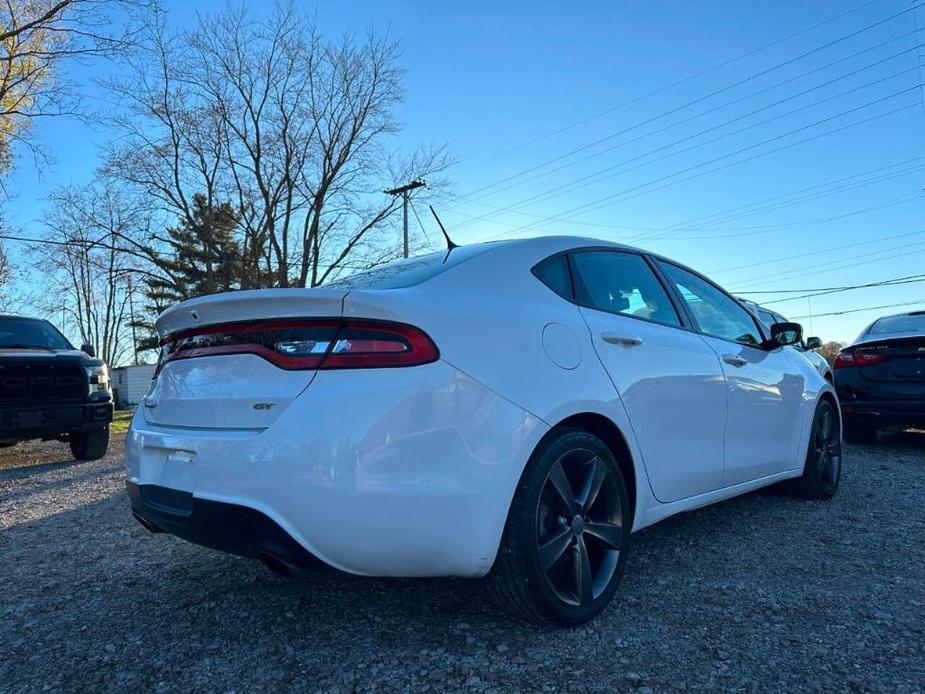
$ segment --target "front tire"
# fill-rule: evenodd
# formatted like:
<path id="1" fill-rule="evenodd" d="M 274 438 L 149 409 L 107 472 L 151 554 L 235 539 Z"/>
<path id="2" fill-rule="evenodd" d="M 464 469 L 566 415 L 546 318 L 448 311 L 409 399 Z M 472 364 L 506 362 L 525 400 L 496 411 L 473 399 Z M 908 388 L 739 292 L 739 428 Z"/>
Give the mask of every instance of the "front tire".
<path id="1" fill-rule="evenodd" d="M 76 460 L 87 461 L 97 460 L 105 456 L 108 449 L 109 437 L 109 428 L 107 424 L 105 428 L 77 434 L 72 434 L 69 441 L 71 453 Z"/>
<path id="2" fill-rule="evenodd" d="M 533 454 L 517 487 L 495 563 L 488 580 L 496 598 L 505 609 L 532 622 L 577 625 L 588 621 L 606 609 L 618 587 L 625 567 L 631 518 L 624 480 L 612 453 L 600 439 L 582 430 L 562 428 L 544 440 Z"/>
<path id="3" fill-rule="evenodd" d="M 835 407 L 827 399 L 818 402 L 812 426 L 803 475 L 789 483 L 789 489 L 794 495 L 809 499 L 830 499 L 837 492 L 840 481 L 842 465 L 841 436 L 839 421 Z"/>

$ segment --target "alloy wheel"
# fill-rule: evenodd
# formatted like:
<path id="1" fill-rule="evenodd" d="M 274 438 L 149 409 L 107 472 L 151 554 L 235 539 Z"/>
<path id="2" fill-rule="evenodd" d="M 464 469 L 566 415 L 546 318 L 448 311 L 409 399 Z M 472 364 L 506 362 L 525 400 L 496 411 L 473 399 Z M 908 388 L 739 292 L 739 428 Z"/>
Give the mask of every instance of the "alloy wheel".
<path id="1" fill-rule="evenodd" d="M 583 448 L 564 453 L 549 470 L 537 509 L 537 534 L 540 565 L 548 584 L 559 598 L 567 604 L 581 606 L 589 604 L 605 590 L 616 571 L 624 538 L 623 508 L 613 471 L 597 454 Z"/>
<path id="2" fill-rule="evenodd" d="M 829 488 L 838 484 L 842 459 L 840 436 L 832 407 L 822 407 L 819 411 L 813 426 L 813 448 L 817 461 L 817 468 L 821 483 Z"/>

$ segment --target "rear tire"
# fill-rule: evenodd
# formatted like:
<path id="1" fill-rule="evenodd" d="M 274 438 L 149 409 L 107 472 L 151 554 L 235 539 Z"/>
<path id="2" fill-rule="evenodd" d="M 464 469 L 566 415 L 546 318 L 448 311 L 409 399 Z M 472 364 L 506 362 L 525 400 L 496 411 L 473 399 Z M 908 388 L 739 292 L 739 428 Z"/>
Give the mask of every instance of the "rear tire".
<path id="1" fill-rule="evenodd" d="M 108 449 L 109 437 L 109 429 L 108 425 L 102 429 L 71 435 L 69 440 L 71 453 L 76 460 L 90 461 L 99 459 L 105 456 Z"/>
<path id="2" fill-rule="evenodd" d="M 612 453 L 600 439 L 582 430 L 563 428 L 544 440 L 531 457 L 517 487 L 494 566 L 487 579 L 489 588 L 504 609 L 531 622 L 572 626 L 589 621 L 606 609 L 618 587 L 625 567 L 629 534 L 632 520 L 624 480 Z"/>
<path id="3" fill-rule="evenodd" d="M 839 421 L 835 407 L 828 400 L 822 400 L 817 405 L 808 446 L 803 475 L 788 484 L 788 489 L 793 495 L 809 499 L 829 499 L 834 496 L 838 489 L 842 467 L 841 436 Z"/>
<path id="4" fill-rule="evenodd" d="M 844 432 L 844 438 L 847 443 L 854 444 L 872 444 L 877 442 L 877 430 L 872 428 L 855 425 L 847 427 Z"/>

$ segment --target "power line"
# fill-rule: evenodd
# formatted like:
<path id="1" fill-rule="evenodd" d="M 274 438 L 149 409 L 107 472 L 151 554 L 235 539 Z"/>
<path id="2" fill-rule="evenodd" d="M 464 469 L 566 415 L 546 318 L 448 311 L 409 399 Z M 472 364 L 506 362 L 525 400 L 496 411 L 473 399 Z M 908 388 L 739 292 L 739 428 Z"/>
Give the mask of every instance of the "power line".
<path id="1" fill-rule="evenodd" d="M 487 185 L 470 192 L 469 195 L 473 195 L 518 176 L 585 150 L 603 142 L 697 104 L 778 70 L 863 33 L 904 15 L 914 10 L 914 6 L 840 37 L 794 57 L 748 76 L 719 89 L 636 123 L 622 130 L 608 135 L 600 139 L 565 153 L 531 168 Z"/>
<path id="2" fill-rule="evenodd" d="M 702 136 L 792 100 L 856 74 L 885 61 L 880 61 L 771 103 L 643 153 L 634 156 L 528 197 L 501 209 L 464 222 L 464 226 L 488 219 L 505 211 L 511 211 L 535 202 L 544 201 L 572 192 L 593 179 L 597 183 L 619 174 L 623 174 L 693 150 L 765 125 L 890 80 L 909 73 L 917 71 L 917 67 L 912 67 L 881 78 L 760 121 L 753 122 L 746 126 L 701 142 L 627 168 L 622 167 Z M 909 54 L 913 49 L 908 49 L 895 55 Z M 891 56 L 888 60 L 897 56 Z"/>
<path id="3" fill-rule="evenodd" d="M 581 119 L 547 134 L 531 140 L 504 151 L 468 165 L 457 172 L 466 171 L 505 156 L 594 120 L 651 97 L 674 89 L 688 82 L 721 69 L 758 53 L 843 18 L 879 2 L 881 0 L 872 0 L 845 12 L 752 50 L 669 84 L 623 102 L 607 109 L 592 116 Z M 882 21 L 889 21 L 899 15 L 895 15 Z"/>
<path id="4" fill-rule="evenodd" d="M 571 220 L 570 224 L 606 229 L 640 231 L 670 232 L 655 238 L 665 238 L 690 231 L 706 230 L 713 227 L 696 227 L 692 225 L 705 223 L 718 224 L 801 203 L 903 176 L 922 170 L 925 166 L 921 163 L 890 173 L 880 173 L 925 160 L 924 156 L 904 160 L 824 182 L 742 205 L 689 219 L 669 225 L 657 226 L 622 225 L 578 220 Z M 536 214 L 521 210 L 510 210 L 514 214 L 540 220 L 548 220 L 548 216 Z M 498 211 L 505 208 L 478 200 L 471 200 L 475 203 Z M 517 229 L 522 225 L 495 221 L 494 225 Z M 873 174 L 882 174 L 871 178 L 851 183 L 844 183 Z M 840 183 L 839 187 L 821 192 L 813 192 Z M 792 196 L 807 194 L 813 193 L 802 198 L 786 200 Z M 630 242 L 649 237 L 642 236 L 626 239 Z M 456 214 L 471 219 L 475 217 L 456 212 Z M 748 210 L 759 205 L 768 205 L 764 208 Z M 461 200 L 460 196 L 449 193 L 450 196 Z"/>
<path id="5" fill-rule="evenodd" d="M 716 225 L 793 205 L 812 201 L 835 194 L 852 190 L 913 173 L 925 169 L 924 157 L 916 157 L 810 186 L 713 213 L 700 216 L 654 230 L 669 232 L 654 238 L 658 239 L 671 237 L 689 231 L 697 231 L 692 225 L 699 224 Z M 881 173 L 888 170 L 909 165 L 916 164 L 892 173 Z M 870 178 L 861 178 L 872 174 L 879 174 Z M 638 240 L 646 237 L 638 237 L 629 240 Z M 863 179 L 849 183 L 854 179 Z"/>
<path id="6" fill-rule="evenodd" d="M 915 255 L 925 252 L 925 248 L 909 252 L 909 248 L 925 245 L 925 241 L 910 244 L 881 250 L 866 254 L 862 254 L 840 259 L 831 263 L 825 263 L 821 266 L 833 265 L 848 260 L 864 259 L 860 261 L 833 267 L 825 267 L 807 272 L 803 270 L 792 270 L 765 276 L 760 279 L 754 279 L 747 282 L 752 286 L 758 284 L 771 277 L 782 281 L 792 278 L 810 276 L 858 266 L 876 262 Z M 882 257 L 877 256 L 899 250 L 904 251 L 892 256 Z M 747 287 L 739 289 L 733 293 L 748 293 Z"/>
<path id="7" fill-rule="evenodd" d="M 576 160 L 524 180 L 518 181 L 494 191 L 490 194 L 496 194 L 535 179 L 540 178 L 616 149 L 620 148 L 712 113 L 810 75 L 847 61 L 916 33 L 912 31 L 876 45 L 764 88 L 691 116 L 603 149 Z M 681 142 L 722 127 L 810 92 L 855 75 L 916 50 L 922 46 L 914 46 L 845 74 L 783 99 L 685 138 Z M 642 124 L 636 124 L 625 129 L 606 136 L 589 144 L 487 185 L 460 197 L 466 198 L 504 183 L 515 179 L 568 157 L 574 154 L 612 139 L 637 128 Z M 916 70 L 912 68 L 906 72 Z"/>
<path id="8" fill-rule="evenodd" d="M 685 236 L 684 240 L 720 240 L 749 237 L 830 223 L 859 215 L 890 208 L 910 202 L 925 197 L 925 192 L 917 191 L 912 194 L 905 194 L 879 204 L 865 207 L 841 214 L 825 217 L 780 224 L 745 227 L 730 227 L 725 230 L 733 233 L 694 236 Z M 666 237 L 661 237 L 653 241 L 662 241 Z M 759 265 L 764 263 L 753 263 L 749 267 Z M 826 252 L 833 249 L 825 249 Z"/>
<path id="9" fill-rule="evenodd" d="M 409 204 L 423 234 L 427 243 L 430 244 L 430 239 L 429 235 L 424 226 L 419 216 L 413 203 L 413 200 L 409 200 Z"/>
<path id="10" fill-rule="evenodd" d="M 790 293 L 813 292 L 843 291 L 871 286 L 878 286 L 882 284 L 888 284 L 915 278 L 925 278 L 925 274 L 917 274 L 880 281 L 868 284 L 843 286 L 791 289 L 784 289 L 753 291 L 741 292 L 749 295 L 761 294 L 781 294 Z M 804 297 L 792 297 L 795 299 Z"/>
<path id="11" fill-rule="evenodd" d="M 813 251 L 804 251 L 797 254 L 774 258 L 741 265 L 708 271 L 711 276 L 717 274 L 790 260 L 803 258 L 824 253 L 831 253 L 834 249 L 827 247 Z M 880 243 L 885 241 L 919 235 L 925 233 L 925 229 L 882 237 L 875 240 L 874 243 Z M 840 251 L 849 248 L 861 246 L 869 246 L 871 242 L 870 239 L 849 244 L 841 245 L 836 249 Z"/>
<path id="12" fill-rule="evenodd" d="M 907 110 L 916 104 L 907 105 L 824 132 L 763 152 L 698 173 L 688 177 L 617 200 L 620 197 L 698 169 L 817 126 L 824 123 L 875 105 L 917 89 L 919 85 L 911 87 L 784 133 L 652 180 L 603 197 L 571 209 L 552 217 L 548 217 L 545 221 L 560 221 L 574 214 L 595 211 L 612 204 L 653 192 L 765 156 L 797 146 L 861 125 Z M 491 240 L 536 227 L 537 222 L 488 238 Z"/>
<path id="13" fill-rule="evenodd" d="M 772 294 L 789 293 L 802 291 L 807 293 L 795 296 L 763 302 L 763 305 L 780 303 L 855 290 L 888 286 L 894 286 L 921 282 L 925 281 L 925 275 L 918 274 L 903 277 L 857 285 L 816 289 L 812 290 L 807 289 L 799 290 L 783 290 L 773 291 L 769 290 L 757 292 L 742 292 L 749 295 L 762 294 Z"/>
<path id="14" fill-rule="evenodd" d="M 923 56 L 921 47 L 921 43 L 919 49 L 917 52 L 919 75 L 920 82 L 925 82 L 925 75 L 923 75 Z M 918 8 L 916 5 L 916 0 L 912 0 L 912 4 L 914 9 L 912 13 L 917 41 L 919 37 Z M 920 88 L 920 104 L 921 102 L 923 112 L 925 112 L 925 86 Z"/>
<path id="15" fill-rule="evenodd" d="M 853 309 L 823 313 L 815 313 L 811 315 L 795 316 L 790 319 L 795 320 L 809 318 L 814 318 L 832 316 L 837 316 L 867 311 L 924 304 L 925 304 L 925 299 L 921 299 L 912 301 Z"/>

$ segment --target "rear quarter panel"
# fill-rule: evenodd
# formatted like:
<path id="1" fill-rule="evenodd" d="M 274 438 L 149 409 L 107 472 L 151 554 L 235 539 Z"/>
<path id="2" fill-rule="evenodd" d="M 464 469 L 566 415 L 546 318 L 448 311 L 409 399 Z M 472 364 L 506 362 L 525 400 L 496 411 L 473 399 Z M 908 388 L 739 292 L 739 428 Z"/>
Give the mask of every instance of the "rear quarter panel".
<path id="1" fill-rule="evenodd" d="M 351 292 L 344 301 L 344 315 L 407 322 L 425 330 L 437 344 L 442 359 L 552 427 L 573 414 L 589 412 L 609 417 L 624 434 L 636 465 L 638 515 L 640 502 L 651 498 L 643 461 L 622 403 L 592 346 L 589 330 L 576 305 L 560 298 L 531 274 L 530 267 L 561 249 L 552 244 L 544 248 L 514 246 L 479 255 L 423 284 L 408 289 Z M 506 512 L 529 455 L 511 473 L 504 503 Z"/>

